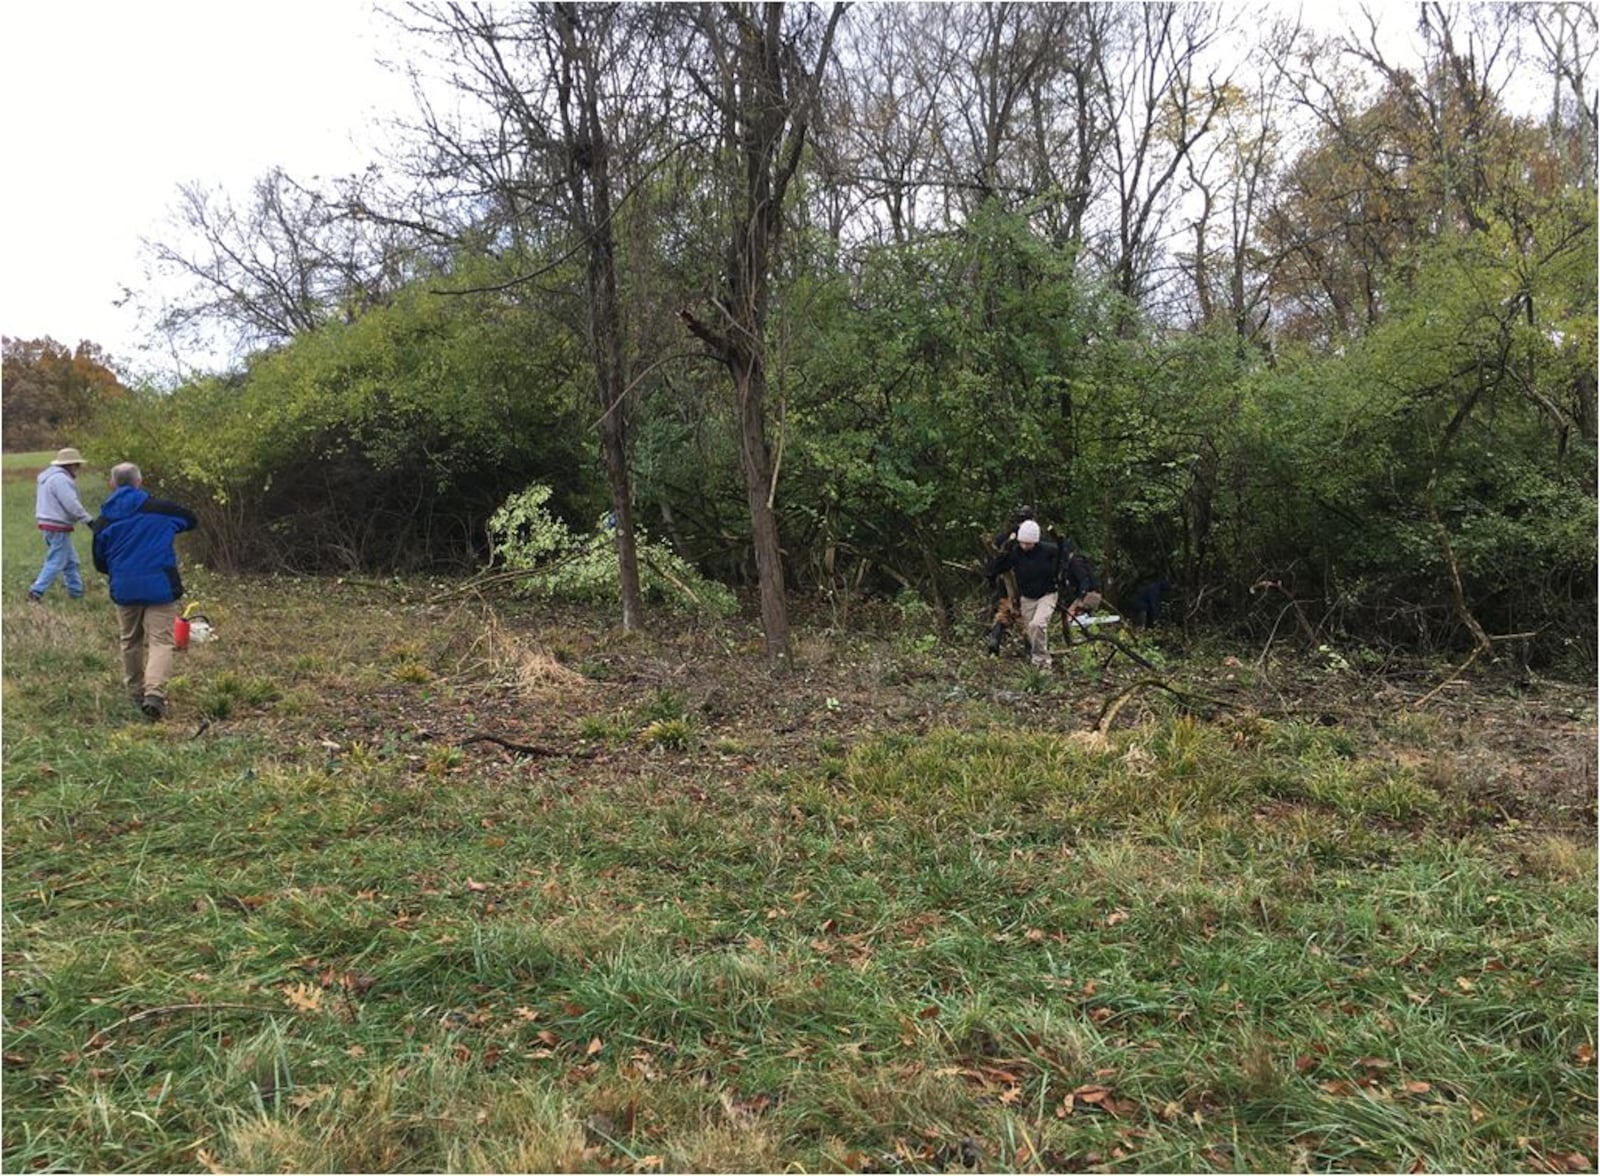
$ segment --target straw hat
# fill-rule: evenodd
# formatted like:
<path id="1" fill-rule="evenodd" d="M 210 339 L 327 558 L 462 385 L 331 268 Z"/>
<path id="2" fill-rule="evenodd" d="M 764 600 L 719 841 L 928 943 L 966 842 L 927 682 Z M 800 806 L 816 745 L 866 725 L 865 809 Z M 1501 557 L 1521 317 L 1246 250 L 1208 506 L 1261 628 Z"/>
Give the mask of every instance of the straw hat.
<path id="1" fill-rule="evenodd" d="M 81 465 L 85 464 L 84 459 L 76 448 L 67 447 L 60 450 L 50 465 L 57 466 Z"/>

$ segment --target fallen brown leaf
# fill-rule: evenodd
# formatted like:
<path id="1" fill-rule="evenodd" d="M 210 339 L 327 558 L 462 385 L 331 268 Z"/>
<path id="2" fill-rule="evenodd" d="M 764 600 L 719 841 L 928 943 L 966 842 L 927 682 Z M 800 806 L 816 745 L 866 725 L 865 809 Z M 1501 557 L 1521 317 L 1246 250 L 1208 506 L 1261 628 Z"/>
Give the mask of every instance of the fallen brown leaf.
<path id="1" fill-rule="evenodd" d="M 279 990 L 288 1004 L 292 1007 L 304 1012 L 318 1011 L 322 1006 L 322 991 L 315 986 L 303 982 L 292 985 L 286 985 Z"/>

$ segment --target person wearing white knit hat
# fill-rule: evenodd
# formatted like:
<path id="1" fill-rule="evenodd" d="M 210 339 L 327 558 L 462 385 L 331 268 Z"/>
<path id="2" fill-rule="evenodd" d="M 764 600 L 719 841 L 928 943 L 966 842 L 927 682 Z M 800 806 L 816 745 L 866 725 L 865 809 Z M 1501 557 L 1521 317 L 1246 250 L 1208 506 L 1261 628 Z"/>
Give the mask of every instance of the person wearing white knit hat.
<path id="1" fill-rule="evenodd" d="M 991 579 L 1007 572 L 1014 574 L 1021 598 L 1021 619 L 1029 645 L 1031 662 L 1036 668 L 1049 669 L 1053 663 L 1048 647 L 1048 629 L 1057 605 L 1058 593 L 1057 587 L 1059 550 L 1054 543 L 1042 541 L 1039 523 L 1030 517 L 1017 527 L 1015 545 L 1008 545 L 991 564 L 988 573 Z"/>

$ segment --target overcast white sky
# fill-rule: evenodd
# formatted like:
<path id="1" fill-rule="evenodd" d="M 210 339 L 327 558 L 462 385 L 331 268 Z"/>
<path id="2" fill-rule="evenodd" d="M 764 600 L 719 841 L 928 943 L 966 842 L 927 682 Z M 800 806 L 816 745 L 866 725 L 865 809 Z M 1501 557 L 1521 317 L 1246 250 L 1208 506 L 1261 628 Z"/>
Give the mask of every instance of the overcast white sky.
<path id="1" fill-rule="evenodd" d="M 21 0 L 8 6 L 0 24 L 7 49 L 0 75 L 0 107 L 5 113 L 5 180 L 0 185 L 0 332 L 17 338 L 49 336 L 69 346 L 90 338 L 122 361 L 135 361 L 139 340 L 134 312 L 113 307 L 123 289 L 142 280 L 139 237 L 159 237 L 179 184 L 192 181 L 241 191 L 250 180 L 277 164 L 298 178 L 356 170 L 370 155 L 378 119 L 411 109 L 408 84 L 375 64 L 391 27 L 366 0 L 127 0 Z"/>
<path id="2" fill-rule="evenodd" d="M 126 0 L 15 0 L 1 20 L 7 50 L 0 85 L 5 120 L 6 176 L 0 187 L 0 333 L 25 339 L 48 335 L 69 346 L 92 339 L 133 373 L 167 367 L 157 355 L 140 355 L 144 340 L 133 309 L 113 306 L 125 287 L 140 287 L 144 274 L 140 237 L 171 237 L 164 225 L 180 184 L 192 181 L 242 194 L 249 182 L 276 164 L 298 179 L 354 172 L 372 157 L 386 118 L 412 112 L 409 84 L 377 63 L 394 41 L 393 25 L 367 0 Z M 1333 5 L 1312 3 L 1307 8 L 1332 15 Z"/>

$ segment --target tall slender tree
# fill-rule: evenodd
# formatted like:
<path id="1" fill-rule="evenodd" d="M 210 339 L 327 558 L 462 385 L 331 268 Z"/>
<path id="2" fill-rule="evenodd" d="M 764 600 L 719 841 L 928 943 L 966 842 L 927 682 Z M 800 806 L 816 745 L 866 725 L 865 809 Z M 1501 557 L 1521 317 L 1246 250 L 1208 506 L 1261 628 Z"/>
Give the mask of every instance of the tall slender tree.
<path id="1" fill-rule="evenodd" d="M 477 100 L 477 117 L 456 123 L 428 113 L 424 126 L 434 166 L 464 184 L 477 215 L 461 235 L 492 239 L 498 230 L 517 248 L 544 260 L 511 285 L 524 288 L 574 256 L 582 259 L 583 289 L 571 304 L 579 309 L 575 325 L 586 339 L 594 371 L 599 435 L 617 541 L 623 629 L 640 626 L 643 612 L 629 459 L 630 385 L 627 323 L 618 282 L 617 219 L 626 194 L 616 188 L 631 148 L 637 175 L 650 169 L 648 127 L 619 150 L 619 137 L 647 122 L 638 88 L 654 76 L 655 19 L 650 10 L 627 4 L 538 3 L 503 18 L 489 5 L 454 3 L 412 9 L 423 29 L 452 46 L 456 91 Z"/>
<path id="2" fill-rule="evenodd" d="M 686 306 L 680 313 L 686 328 L 732 376 L 739 450 L 757 565 L 765 652 L 770 665 L 786 664 L 789 657 L 789 625 L 780 537 L 774 505 L 777 482 L 767 432 L 768 355 L 767 330 L 772 301 L 772 276 L 783 234 L 785 204 L 818 109 L 818 91 L 845 5 L 836 3 L 825 15 L 805 5 L 791 21 L 786 4 L 704 3 L 686 11 L 693 34 L 705 54 L 691 59 L 688 67 L 698 89 L 715 111 L 728 217 L 726 249 L 710 313 Z"/>
<path id="3" fill-rule="evenodd" d="M 1222 13 L 1215 5 L 1163 3 L 1128 6 L 1114 35 L 1120 42 L 1098 56 L 1100 92 L 1114 128 L 1104 156 L 1115 204 L 1097 242 L 1101 263 L 1130 307 L 1142 305 L 1148 297 L 1156 264 L 1165 247 L 1159 232 L 1178 196 L 1178 184 L 1191 151 L 1210 130 L 1229 93 L 1228 78 L 1204 71 L 1209 52 L 1222 32 Z"/>

